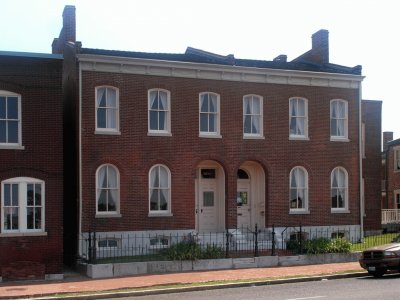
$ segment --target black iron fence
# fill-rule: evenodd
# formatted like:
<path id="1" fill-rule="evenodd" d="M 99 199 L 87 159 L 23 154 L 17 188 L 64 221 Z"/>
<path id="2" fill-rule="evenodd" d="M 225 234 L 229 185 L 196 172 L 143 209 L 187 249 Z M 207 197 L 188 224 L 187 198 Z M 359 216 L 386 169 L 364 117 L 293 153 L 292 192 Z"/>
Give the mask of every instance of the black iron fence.
<path id="1" fill-rule="evenodd" d="M 89 232 L 82 235 L 80 241 L 80 254 L 82 259 L 90 263 L 100 263 L 159 260 L 192 260 L 204 258 L 225 258 L 288 255 L 312 253 L 359 251 L 373 244 L 389 242 L 398 234 L 389 233 L 366 238 L 362 238 L 359 226 L 314 228 L 300 226 L 292 227 L 278 227 L 258 228 L 257 225 L 253 228 L 244 228 L 228 229 L 223 232 L 200 233 L 189 231 L 182 231 L 170 232 L 164 231 L 125 233 L 115 233 Z"/>

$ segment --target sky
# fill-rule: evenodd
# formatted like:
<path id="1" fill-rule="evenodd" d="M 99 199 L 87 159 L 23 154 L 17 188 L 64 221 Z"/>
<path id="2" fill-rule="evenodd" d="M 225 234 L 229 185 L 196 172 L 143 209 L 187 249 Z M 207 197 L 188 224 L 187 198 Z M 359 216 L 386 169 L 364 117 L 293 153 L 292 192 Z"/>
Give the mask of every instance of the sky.
<path id="1" fill-rule="evenodd" d="M 11 51 L 51 53 L 51 45 L 53 38 L 58 37 L 62 24 L 62 12 L 65 5 L 72 5 L 76 6 L 77 40 L 82 42 L 82 47 L 145 52 L 184 53 L 188 46 L 223 55 L 233 54 L 237 58 L 272 60 L 281 53 L 287 55 L 289 61 L 311 49 L 311 35 L 321 29 L 329 30 L 330 63 L 352 67 L 358 65 L 362 65 L 362 74 L 365 78 L 362 83 L 362 99 L 382 101 L 382 131 L 393 131 L 395 139 L 400 138 L 400 125 L 398 114 L 400 97 L 398 92 L 400 61 L 397 56 L 400 52 L 400 18 L 395 0 L 196 0 L 4 0 L 0 0 L 0 51 Z"/>

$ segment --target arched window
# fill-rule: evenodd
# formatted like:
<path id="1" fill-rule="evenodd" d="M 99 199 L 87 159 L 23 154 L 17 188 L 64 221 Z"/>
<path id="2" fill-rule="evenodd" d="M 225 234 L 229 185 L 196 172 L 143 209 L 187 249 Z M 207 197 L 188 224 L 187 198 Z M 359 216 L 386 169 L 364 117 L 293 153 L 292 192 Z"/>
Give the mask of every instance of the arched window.
<path id="1" fill-rule="evenodd" d="M 289 98 L 289 136 L 292 138 L 298 138 L 302 139 L 304 138 L 308 138 L 308 107 L 307 100 L 303 98 Z"/>
<path id="2" fill-rule="evenodd" d="M 96 87 L 96 131 L 101 132 L 109 133 L 115 132 L 119 132 L 119 92 L 117 88 L 111 87 Z"/>
<path id="3" fill-rule="evenodd" d="M 342 211 L 348 209 L 348 175 L 345 169 L 341 167 L 337 167 L 332 171 L 331 176 L 331 211 Z"/>
<path id="4" fill-rule="evenodd" d="M 170 92 L 166 90 L 158 89 L 151 89 L 148 93 L 148 129 L 149 133 L 170 133 Z"/>
<path id="5" fill-rule="evenodd" d="M 204 136 L 219 137 L 220 133 L 220 111 L 219 106 L 220 108 L 219 99 L 220 99 L 218 94 L 207 92 L 203 92 L 205 93 L 200 93 L 199 98 L 199 106 L 200 114 L 199 118 L 200 136 Z"/>
<path id="6" fill-rule="evenodd" d="M 149 209 L 150 213 L 166 213 L 171 211 L 170 199 L 171 189 L 170 181 L 171 181 L 169 169 L 163 165 L 155 165 L 150 169 L 149 176 Z"/>
<path id="7" fill-rule="evenodd" d="M 1 186 L 1 214 L 2 216 L 1 231 L 5 233 L 10 232 L 44 232 L 45 224 L 44 219 L 45 221 L 45 186 L 43 181 L 38 179 L 26 177 L 18 177 L 2 181 Z"/>
<path id="8" fill-rule="evenodd" d="M 347 101 L 334 99 L 336 100 L 331 100 L 330 105 L 330 134 L 332 140 L 339 139 L 348 139 L 348 105 Z"/>
<path id="9" fill-rule="evenodd" d="M 299 211 L 308 211 L 308 174 L 306 170 L 302 167 L 294 167 L 290 173 L 290 194 L 289 198 L 290 204 L 290 210 L 294 212 Z"/>
<path id="10" fill-rule="evenodd" d="M 104 213 L 119 213 L 119 173 L 118 169 L 114 165 L 106 164 L 101 166 L 97 169 L 96 176 L 96 193 L 97 213 L 101 214 Z"/>
<path id="11" fill-rule="evenodd" d="M 247 95 L 243 97 L 243 132 L 245 137 L 261 137 L 263 134 L 263 117 L 262 98 L 261 96 L 253 95 Z"/>
<path id="12" fill-rule="evenodd" d="M 21 141 L 21 96 L 17 94 L 6 91 L 0 90 L 0 146 L 9 147 L 16 147 L 21 146 L 22 142 Z"/>

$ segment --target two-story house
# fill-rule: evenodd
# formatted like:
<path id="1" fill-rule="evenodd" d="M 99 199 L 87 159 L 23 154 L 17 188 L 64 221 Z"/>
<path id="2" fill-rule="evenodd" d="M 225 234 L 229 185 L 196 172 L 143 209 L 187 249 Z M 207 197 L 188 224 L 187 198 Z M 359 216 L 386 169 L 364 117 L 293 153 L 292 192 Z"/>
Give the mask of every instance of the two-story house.
<path id="1" fill-rule="evenodd" d="M 61 77 L 62 73 L 62 55 L 9 52 L 0 52 L 0 192 L 1 196 L 0 233 L 0 280 L 30 279 L 45 278 L 53 279 L 62 278 L 63 264 L 63 110 Z"/>

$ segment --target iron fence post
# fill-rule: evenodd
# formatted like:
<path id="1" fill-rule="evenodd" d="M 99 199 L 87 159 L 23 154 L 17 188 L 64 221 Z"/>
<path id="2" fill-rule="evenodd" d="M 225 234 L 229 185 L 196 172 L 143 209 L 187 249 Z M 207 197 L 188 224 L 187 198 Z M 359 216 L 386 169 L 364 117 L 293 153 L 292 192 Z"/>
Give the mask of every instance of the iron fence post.
<path id="1" fill-rule="evenodd" d="M 276 255 L 275 250 L 276 245 L 275 244 L 275 232 L 274 223 L 272 226 L 272 246 L 271 255 L 274 256 Z"/>
<path id="2" fill-rule="evenodd" d="M 87 248 L 88 256 L 88 263 L 91 264 L 92 262 L 92 244 L 91 235 L 91 231 L 89 231 L 88 234 L 89 236 L 87 241 L 88 243 L 88 250 Z"/>
<path id="3" fill-rule="evenodd" d="M 256 223 L 255 226 L 255 243 L 254 256 L 257 257 L 258 257 L 258 227 Z"/>
<path id="4" fill-rule="evenodd" d="M 225 247 L 226 245 L 225 257 L 228 258 L 229 256 L 229 232 L 227 228 L 226 231 L 226 243 Z"/>
<path id="5" fill-rule="evenodd" d="M 302 241 L 303 242 L 302 230 L 302 226 L 300 223 L 300 233 L 299 237 L 300 241 L 299 239 L 300 250 L 300 254 L 303 254 L 303 245 Z"/>

